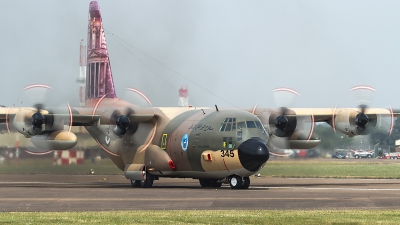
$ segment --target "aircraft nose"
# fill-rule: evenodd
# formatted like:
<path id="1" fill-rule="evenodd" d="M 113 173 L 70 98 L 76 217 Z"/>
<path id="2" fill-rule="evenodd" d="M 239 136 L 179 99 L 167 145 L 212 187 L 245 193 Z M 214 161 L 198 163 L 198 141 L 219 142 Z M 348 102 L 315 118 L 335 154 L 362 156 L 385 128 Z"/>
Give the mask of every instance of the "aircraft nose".
<path id="1" fill-rule="evenodd" d="M 248 170 L 252 172 L 254 172 L 258 171 L 263 164 L 269 159 L 269 151 L 265 143 L 261 139 L 253 138 L 248 140 L 247 140 L 239 145 L 238 150 L 239 159 L 243 167 Z"/>

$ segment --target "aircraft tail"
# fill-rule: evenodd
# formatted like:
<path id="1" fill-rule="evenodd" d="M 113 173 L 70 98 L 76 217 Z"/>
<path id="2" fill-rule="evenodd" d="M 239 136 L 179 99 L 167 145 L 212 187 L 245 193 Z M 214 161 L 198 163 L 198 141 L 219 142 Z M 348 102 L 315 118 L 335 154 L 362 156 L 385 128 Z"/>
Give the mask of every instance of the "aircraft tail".
<path id="1" fill-rule="evenodd" d="M 105 98 L 117 98 L 115 91 L 110 62 L 105 38 L 100 9 L 97 1 L 91 1 L 89 7 L 88 35 L 87 38 L 87 59 L 86 82 L 86 92 L 85 97 L 86 105 L 90 105 L 91 100 L 101 98 L 105 95 Z"/>

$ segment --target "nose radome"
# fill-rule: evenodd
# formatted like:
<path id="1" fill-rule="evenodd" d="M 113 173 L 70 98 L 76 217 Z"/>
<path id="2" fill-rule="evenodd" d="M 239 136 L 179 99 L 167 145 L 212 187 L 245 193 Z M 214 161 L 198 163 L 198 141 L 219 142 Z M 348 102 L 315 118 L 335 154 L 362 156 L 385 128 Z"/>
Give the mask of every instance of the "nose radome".
<path id="1" fill-rule="evenodd" d="M 263 164 L 269 159 L 269 151 L 265 143 L 265 142 L 260 139 L 256 138 L 254 138 L 247 140 L 238 146 L 238 151 L 239 159 L 243 167 L 248 170 L 252 172 L 254 172 L 258 171 Z"/>

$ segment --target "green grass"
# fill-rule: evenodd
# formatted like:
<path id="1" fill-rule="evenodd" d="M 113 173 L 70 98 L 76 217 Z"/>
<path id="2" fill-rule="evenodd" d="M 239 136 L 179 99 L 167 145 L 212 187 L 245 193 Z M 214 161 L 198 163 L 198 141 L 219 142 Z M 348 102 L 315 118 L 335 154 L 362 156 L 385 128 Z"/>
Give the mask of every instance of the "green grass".
<path id="1" fill-rule="evenodd" d="M 258 210 L 213 210 L 195 211 L 197 210 L 185 211 L 166 210 L 162 211 L 120 211 L 98 212 L 18 212 L 0 213 L 0 224 L 82 224 L 89 223 L 112 224 L 311 224 L 379 224 L 398 224 L 400 220 L 400 210 L 386 210 L 384 211 L 374 210 L 312 210 L 308 211 L 300 210 L 276 211 Z"/>
<path id="2" fill-rule="evenodd" d="M 0 164 L 0 173 L 5 174 L 66 174 L 70 175 L 77 174 L 89 174 L 92 168 L 96 174 L 108 175 L 117 174 L 122 174 L 122 171 L 118 169 L 110 159 L 102 159 L 99 163 L 95 164 L 88 160 L 87 160 L 81 165 L 65 165 L 61 166 L 53 165 L 53 158 L 33 158 L 31 159 L 21 159 L 19 164 L 17 165 L 14 160 L 9 163 Z"/>
<path id="3" fill-rule="evenodd" d="M 382 178 L 389 178 L 400 179 L 400 161 L 390 160 L 377 160 L 373 159 L 351 160 L 338 160 L 316 159 L 310 160 L 274 160 L 268 161 L 264 168 L 259 172 L 263 175 L 269 177 L 283 177 L 304 178 L 306 177 L 311 178 Z"/>

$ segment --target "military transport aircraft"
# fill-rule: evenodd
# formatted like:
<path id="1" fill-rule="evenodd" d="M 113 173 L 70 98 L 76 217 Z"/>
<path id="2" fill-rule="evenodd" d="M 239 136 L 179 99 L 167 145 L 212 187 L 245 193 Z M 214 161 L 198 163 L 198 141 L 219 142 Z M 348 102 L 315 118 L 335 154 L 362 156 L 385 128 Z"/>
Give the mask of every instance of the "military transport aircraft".
<path id="1" fill-rule="evenodd" d="M 72 148 L 77 142 L 77 136 L 69 129 L 73 126 L 84 126 L 99 145 L 108 155 L 118 168 L 123 171 L 126 178 L 130 180 L 133 187 L 152 187 L 153 181 L 161 177 L 198 178 L 202 187 L 220 187 L 223 182 L 229 182 L 232 189 L 247 189 L 251 183 L 249 177 L 261 169 L 269 158 L 271 146 L 283 148 L 306 149 L 314 147 L 321 141 L 311 130 L 307 131 L 302 129 L 303 118 L 311 118 L 313 122 L 327 122 L 336 130 L 350 136 L 366 134 L 372 128 L 377 126 L 382 116 L 393 118 L 393 111 L 385 109 L 370 109 L 363 105 L 359 108 L 349 109 L 292 109 L 285 107 L 274 109 L 259 108 L 247 109 L 220 109 L 216 106 L 211 108 L 161 107 L 140 107 L 120 99 L 116 96 L 99 6 L 95 0 L 89 4 L 86 87 L 86 106 L 81 108 L 68 107 L 68 113 L 61 112 L 56 108 L 50 108 L 42 104 L 36 104 L 29 108 L 0 108 L 0 122 L 6 123 L 7 128 L 13 127 L 31 141 L 38 149 L 47 150 L 51 149 L 62 150 Z M 33 85 L 26 88 L 51 88 L 45 85 Z M 275 91 L 288 91 L 282 88 Z M 366 89 L 370 87 L 356 87 Z"/>

